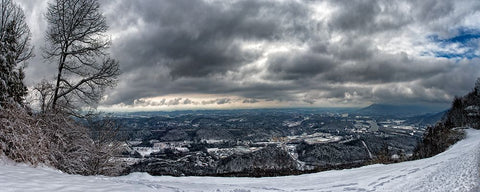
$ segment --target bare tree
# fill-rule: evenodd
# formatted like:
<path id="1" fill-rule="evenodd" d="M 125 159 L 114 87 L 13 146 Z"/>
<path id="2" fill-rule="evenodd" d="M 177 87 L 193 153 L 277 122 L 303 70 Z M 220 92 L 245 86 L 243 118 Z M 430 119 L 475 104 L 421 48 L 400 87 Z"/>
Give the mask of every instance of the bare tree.
<path id="1" fill-rule="evenodd" d="M 47 80 L 43 80 L 35 86 L 34 89 L 33 89 L 36 94 L 35 97 L 39 99 L 38 100 L 40 107 L 41 112 L 45 112 L 51 106 L 53 93 L 53 85 L 49 82 Z"/>
<path id="2" fill-rule="evenodd" d="M 52 99 L 51 108 L 55 110 L 67 110 L 84 105 L 93 106 L 98 103 L 106 87 L 115 85 L 119 74 L 119 69 L 118 62 L 109 57 L 106 51 L 109 47 L 110 41 L 105 33 L 108 28 L 105 17 L 101 14 L 99 0 L 53 0 L 49 5 L 46 17 L 49 24 L 46 38 L 48 43 L 45 52 L 45 57 L 53 61 L 57 62 L 58 68 Z M 60 104 L 63 109 L 59 109 Z"/>

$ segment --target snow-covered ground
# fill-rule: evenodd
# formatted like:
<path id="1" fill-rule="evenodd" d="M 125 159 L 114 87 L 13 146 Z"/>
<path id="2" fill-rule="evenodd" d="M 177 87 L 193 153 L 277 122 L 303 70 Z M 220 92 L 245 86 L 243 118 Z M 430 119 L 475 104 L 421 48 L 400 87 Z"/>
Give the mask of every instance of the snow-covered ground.
<path id="1" fill-rule="evenodd" d="M 13 165 L 4 160 L 0 162 L 0 191 L 134 191 L 138 192 L 143 191 L 233 191 L 237 192 L 256 191 L 479 191 L 480 134 L 480 130 L 467 130 L 467 138 L 457 143 L 445 152 L 434 157 L 420 160 L 387 165 L 372 165 L 353 169 L 324 172 L 304 175 L 266 178 L 227 178 L 205 177 L 157 177 L 142 173 L 136 173 L 121 177 L 104 177 L 67 175 L 48 168 L 33 168 L 23 165 Z"/>

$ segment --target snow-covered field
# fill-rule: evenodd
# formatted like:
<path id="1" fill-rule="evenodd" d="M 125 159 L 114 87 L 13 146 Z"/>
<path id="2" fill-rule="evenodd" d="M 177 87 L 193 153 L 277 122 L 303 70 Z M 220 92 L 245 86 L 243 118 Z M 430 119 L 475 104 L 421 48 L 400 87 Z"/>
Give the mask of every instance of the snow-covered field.
<path id="1" fill-rule="evenodd" d="M 305 175 L 268 178 L 226 178 L 204 177 L 157 177 L 142 173 L 136 173 L 121 177 L 104 177 L 67 175 L 48 168 L 32 168 L 25 165 L 15 165 L 5 160 L 0 160 L 0 191 L 134 191 L 138 192 L 143 191 L 232 191 L 237 192 L 252 191 L 479 191 L 480 134 L 480 130 L 467 130 L 467 138 L 458 143 L 445 152 L 434 157 L 420 160 L 387 165 L 374 165 L 347 170 L 331 171 Z"/>

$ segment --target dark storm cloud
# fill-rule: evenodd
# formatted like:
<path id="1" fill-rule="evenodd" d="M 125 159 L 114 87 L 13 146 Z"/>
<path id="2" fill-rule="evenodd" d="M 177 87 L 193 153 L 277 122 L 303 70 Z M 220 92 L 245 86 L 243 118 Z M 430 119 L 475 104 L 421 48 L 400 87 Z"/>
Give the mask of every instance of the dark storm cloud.
<path id="1" fill-rule="evenodd" d="M 418 8 L 414 9 L 418 19 L 424 22 L 434 22 L 444 17 L 448 17 L 454 9 L 454 5 L 452 1 L 445 1 L 429 0 L 425 0 L 423 1 L 418 1 L 417 7 Z"/>
<path id="2" fill-rule="evenodd" d="M 120 31 L 131 28 L 135 33 L 123 32 L 114 42 L 112 49 L 113 55 L 122 61 L 122 70 L 128 80 L 120 83 L 121 88 L 114 91 L 120 95 L 111 97 L 107 102 L 111 104 L 120 102 L 131 103 L 134 99 L 159 94 L 191 92 L 218 93 L 224 92 L 231 84 L 229 83 L 215 82 L 215 76 L 222 75 L 229 71 L 236 71 L 239 67 L 256 60 L 262 52 L 242 49 L 242 44 L 246 41 L 274 41 L 292 38 L 303 38 L 308 35 L 308 18 L 309 8 L 303 4 L 289 1 L 283 2 L 250 0 L 242 1 L 208 3 L 200 0 L 158 1 L 148 1 L 127 1 L 105 2 L 107 8 L 124 13 L 120 15 L 114 14 L 108 16 L 113 31 Z"/>
<path id="3" fill-rule="evenodd" d="M 464 60 L 456 63 L 455 67 L 448 68 L 449 72 L 447 73 L 439 73 L 426 78 L 422 80 L 420 86 L 434 89 L 443 90 L 454 95 L 459 96 L 466 91 L 469 91 L 473 88 L 476 77 L 480 77 L 479 70 L 480 64 L 480 59 L 476 58 L 470 61 Z"/>
<path id="4" fill-rule="evenodd" d="M 427 60 L 417 60 L 409 57 L 406 53 L 402 53 L 393 55 L 389 54 L 377 54 L 377 55 L 369 59 L 351 62 L 347 62 L 329 73 L 324 75 L 324 79 L 333 82 L 347 82 L 380 83 L 402 82 L 411 81 L 432 76 L 441 73 L 449 72 L 450 68 L 454 66 L 453 62 L 439 61 L 434 62 Z"/>
<path id="5" fill-rule="evenodd" d="M 355 35 L 362 35 L 366 33 L 371 33 L 382 32 L 382 31 L 399 29 L 412 21 L 410 14 L 399 9 L 398 4 L 389 1 L 367 0 L 357 0 L 353 1 L 331 1 L 338 7 L 338 11 L 333 16 L 329 26 L 334 30 L 339 30 L 349 32 Z"/>
<path id="6" fill-rule="evenodd" d="M 328 45 L 321 51 L 317 50 L 318 45 L 311 45 L 310 49 L 306 52 L 301 53 L 293 52 L 275 54 L 269 56 L 268 61 L 270 75 L 277 79 L 290 80 L 297 80 L 303 78 L 319 80 L 323 82 L 340 83 L 358 82 L 365 83 L 379 83 L 406 82 L 433 76 L 440 73 L 447 73 L 455 66 L 454 62 L 443 60 L 419 59 L 411 56 L 406 53 L 390 54 L 384 53 L 376 49 L 370 40 L 359 38 L 354 39 L 347 39 L 334 44 Z M 302 81 L 297 81 L 298 84 L 305 85 Z"/>
<path id="7" fill-rule="evenodd" d="M 118 41 L 117 49 L 113 50 L 115 55 L 129 58 L 125 70 L 138 67 L 137 63 L 142 63 L 142 67 L 159 64 L 165 65 L 169 68 L 171 76 L 175 78 L 188 77 L 202 77 L 235 69 L 258 58 L 258 53 L 242 49 L 242 42 L 250 40 L 275 40 L 291 34 L 300 35 L 304 33 L 305 28 L 301 22 L 297 23 L 291 22 L 307 16 L 308 10 L 300 4 L 287 2 L 277 3 L 270 1 L 264 1 L 250 0 L 244 1 L 208 3 L 204 1 L 197 0 L 157 1 L 125 1 L 115 2 L 111 8 L 124 12 L 134 12 L 135 20 L 131 19 L 130 14 L 125 14 L 124 18 L 117 18 L 119 15 L 112 15 L 112 28 L 121 28 L 135 27 L 139 32 L 124 37 Z"/>
<path id="8" fill-rule="evenodd" d="M 292 101 L 314 104 L 325 102 L 357 104 L 376 102 L 419 102 L 448 103 L 453 95 L 461 95 L 470 90 L 479 73 L 480 63 L 477 58 L 465 56 L 457 42 L 442 46 L 428 38 L 434 36 L 440 39 L 451 39 L 457 37 L 460 29 L 479 29 L 480 2 L 467 0 L 457 1 L 437 1 L 433 0 L 419 1 L 384 1 L 378 0 L 326 1 L 222 0 L 119 0 L 115 1 L 101 0 L 108 21 L 113 43 L 111 49 L 112 56 L 120 61 L 122 73 L 117 88 L 107 91 L 108 96 L 103 105 L 121 104 L 141 106 L 216 105 L 237 103 L 256 104 L 265 101 Z M 43 59 L 36 57 L 27 70 L 27 79 L 30 83 L 43 76 L 53 76 L 47 72 L 53 68 L 35 64 Z M 41 17 L 32 15 L 29 22 L 35 24 L 33 40 L 38 50 L 43 45 L 44 24 L 38 22 Z M 21 0 L 32 13 L 44 10 L 45 2 Z M 198 100 L 181 95 L 203 94 L 222 95 L 211 99 Z M 183 97 L 151 101 L 143 98 L 161 97 L 166 95 L 179 95 Z M 438 54 L 442 52 L 458 56 L 454 59 L 440 58 Z M 239 96 L 238 101 L 224 95 Z M 472 48 L 472 54 L 480 54 Z"/>
<path id="9" fill-rule="evenodd" d="M 337 28 L 343 30 L 353 30 L 357 31 L 358 29 L 365 28 L 372 28 L 371 24 L 373 24 L 376 17 L 380 11 L 380 8 L 375 0 L 365 0 L 361 1 L 338 1 L 340 6 L 340 10 L 333 19 L 331 24 L 333 28 Z"/>
<path id="10" fill-rule="evenodd" d="M 293 53 L 288 54 L 282 53 L 271 55 L 268 59 L 269 66 L 268 69 L 272 74 L 279 77 L 283 79 L 289 79 L 310 78 L 320 73 L 326 72 L 332 69 L 335 65 L 335 61 L 331 57 L 319 54 L 309 52 L 307 53 Z"/>
<path id="11" fill-rule="evenodd" d="M 355 38 L 345 39 L 335 44 L 331 45 L 327 47 L 325 52 L 330 54 L 341 60 L 347 61 L 351 61 L 364 62 L 364 61 L 372 58 L 378 51 L 375 47 L 371 39 L 367 38 L 360 38 L 359 37 Z M 315 49 L 317 45 L 313 45 L 312 50 L 316 50 Z"/>

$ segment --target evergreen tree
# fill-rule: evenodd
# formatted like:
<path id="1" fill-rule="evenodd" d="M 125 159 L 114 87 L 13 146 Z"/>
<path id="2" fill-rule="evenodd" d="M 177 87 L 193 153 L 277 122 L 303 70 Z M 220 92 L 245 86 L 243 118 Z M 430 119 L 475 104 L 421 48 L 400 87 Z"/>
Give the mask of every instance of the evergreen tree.
<path id="1" fill-rule="evenodd" d="M 12 42 L 11 33 L 11 27 L 13 23 L 8 24 L 10 25 L 5 26 L 6 29 L 2 29 L 2 32 L 0 40 L 0 46 L 1 44 L 0 51 L 0 104 L 4 106 L 12 95 L 12 85 L 15 78 L 13 69 L 15 65 L 13 61 L 12 55 L 13 55 L 11 48 L 15 46 L 10 42 Z"/>
<path id="2" fill-rule="evenodd" d="M 8 103 L 16 103 L 22 105 L 27 92 L 27 88 L 23 82 L 25 75 L 23 71 L 24 66 L 23 65 L 25 61 L 32 57 L 32 48 L 30 45 L 30 32 L 26 24 L 23 10 L 11 0 L 1 0 L 0 5 L 0 75 L 0 106 L 4 106 Z"/>
<path id="3" fill-rule="evenodd" d="M 4 37 L 0 39 L 1 42 L 0 61 L 1 68 L 0 66 L 0 89 L 1 93 L 0 98 L 0 102 L 4 105 L 9 102 L 13 101 L 19 104 L 23 104 L 23 100 L 27 93 L 27 87 L 24 85 L 23 80 L 25 76 L 23 71 L 23 67 L 18 67 L 18 62 L 17 58 L 18 52 L 18 43 L 15 35 L 15 31 L 16 21 L 11 21 L 6 27 L 6 29 L 2 35 Z"/>
<path id="4" fill-rule="evenodd" d="M 3 106 L 5 101 L 6 101 L 9 96 L 8 93 L 8 78 L 10 77 L 9 70 L 7 63 L 6 58 L 3 51 L 4 43 L 3 41 L 0 41 L 0 106 Z"/>

